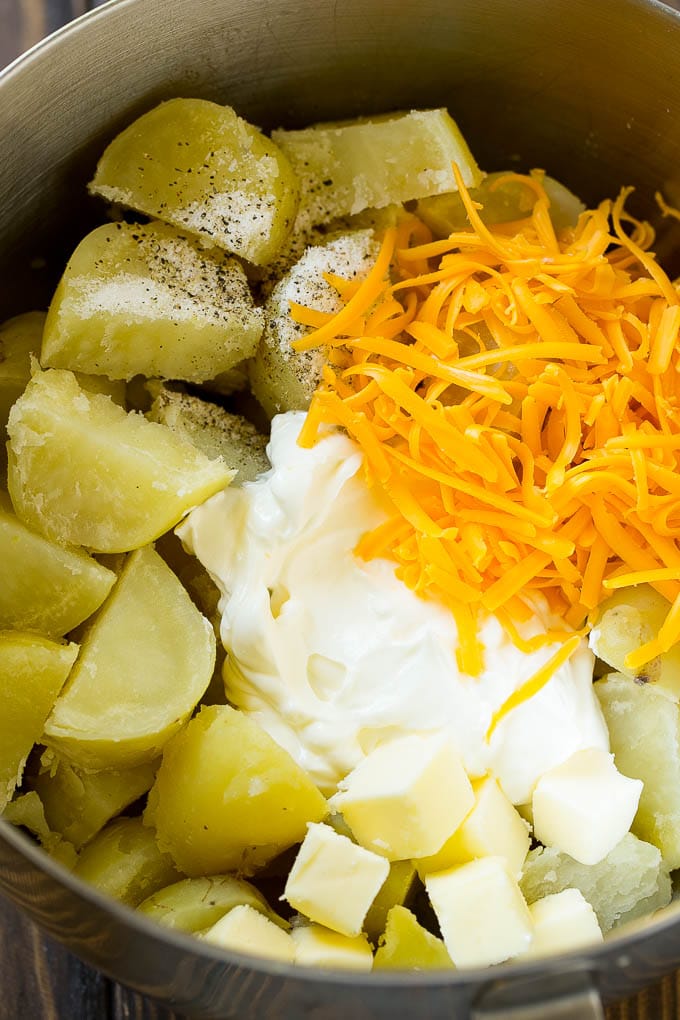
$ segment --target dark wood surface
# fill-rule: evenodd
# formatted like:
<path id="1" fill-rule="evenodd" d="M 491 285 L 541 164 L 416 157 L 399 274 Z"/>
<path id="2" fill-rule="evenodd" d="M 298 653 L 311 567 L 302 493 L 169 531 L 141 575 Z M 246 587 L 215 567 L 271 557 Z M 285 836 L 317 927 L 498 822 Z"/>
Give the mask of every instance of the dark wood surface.
<path id="1" fill-rule="evenodd" d="M 113 983 L 82 963 L 40 932 L 7 901 L 0 896 L 0 1020 L 182 1020 L 178 1016 Z M 0 68 L 45 35 L 97 5 L 99 0 L 0 0 Z M 607 1020 L 680 1020 L 680 971 L 631 999 L 611 1007 L 606 1012 Z"/>

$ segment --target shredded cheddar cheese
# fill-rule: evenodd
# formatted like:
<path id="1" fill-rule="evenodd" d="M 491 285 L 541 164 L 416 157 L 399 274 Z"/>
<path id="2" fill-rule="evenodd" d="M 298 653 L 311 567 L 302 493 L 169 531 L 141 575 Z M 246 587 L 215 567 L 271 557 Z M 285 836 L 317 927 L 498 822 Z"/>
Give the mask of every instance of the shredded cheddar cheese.
<path id="1" fill-rule="evenodd" d="M 548 213 L 549 201 L 538 177 L 519 177 L 536 194 L 533 209 L 524 219 L 495 227 L 486 225 L 454 167 L 470 226 L 440 241 L 411 213 L 385 232 L 379 257 L 369 275 L 358 284 L 330 277 L 344 304 L 336 315 L 323 315 L 293 304 L 292 315 L 313 329 L 294 345 L 300 351 L 323 345 L 330 354 L 321 385 L 314 395 L 300 442 L 311 446 L 324 422 L 344 428 L 363 450 L 366 482 L 382 494 L 390 513 L 386 523 L 362 539 L 357 550 L 360 556 L 393 558 L 400 578 L 417 593 L 444 602 L 454 614 L 460 635 L 459 664 L 470 675 L 478 674 L 483 664 L 476 636 L 479 613 L 496 613 L 517 646 L 536 647 L 539 642 L 523 640 L 516 624 L 527 618 L 525 595 L 538 591 L 571 628 L 580 628 L 611 588 L 647 581 L 670 601 L 669 615 L 656 639 L 634 654 L 637 667 L 680 640 L 680 293 L 650 252 L 654 231 L 625 211 L 629 189 L 581 215 L 577 225 L 556 235 Z M 572 631 L 552 632 L 540 640 L 560 643 L 550 661 L 493 717 L 490 732 L 509 709 L 534 694 L 579 645 Z M 664 214 L 676 214 L 660 201 Z"/>

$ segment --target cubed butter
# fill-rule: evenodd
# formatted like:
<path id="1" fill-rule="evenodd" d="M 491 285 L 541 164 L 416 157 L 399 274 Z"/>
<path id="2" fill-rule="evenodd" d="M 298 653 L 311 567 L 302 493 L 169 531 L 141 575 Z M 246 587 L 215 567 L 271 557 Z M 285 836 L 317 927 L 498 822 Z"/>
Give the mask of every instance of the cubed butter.
<path id="1" fill-rule="evenodd" d="M 472 784 L 475 798 L 475 805 L 460 826 L 446 842 L 437 854 L 417 861 L 418 872 L 422 876 L 431 872 L 445 870 L 483 856 L 499 856 L 505 858 L 511 872 L 519 877 L 530 846 L 529 827 L 500 788 L 495 778 L 489 776 Z"/>
<path id="2" fill-rule="evenodd" d="M 500 963 L 526 951 L 531 943 L 533 926 L 529 910 L 515 878 L 511 873 L 504 858 L 491 856 L 479 859 L 450 870 L 430 874 L 425 877 L 425 886 L 440 926 L 445 945 L 452 960 L 457 967 L 485 966 Z"/>
<path id="3" fill-rule="evenodd" d="M 389 872 L 389 865 L 386 859 L 358 845 L 323 823 L 311 823 L 288 877 L 283 897 L 299 912 L 314 921 L 349 937 L 359 936 L 368 910 Z"/>
<path id="4" fill-rule="evenodd" d="M 291 934 L 295 947 L 295 962 L 298 964 L 319 967 L 355 970 L 367 972 L 371 970 L 373 965 L 373 954 L 367 938 L 364 934 L 354 937 L 348 937 L 318 924 L 307 924 L 294 927 Z"/>
<path id="5" fill-rule="evenodd" d="M 596 865 L 617 845 L 629 829 L 636 813 L 643 786 L 642 782 L 623 776 L 615 767 L 612 755 L 600 749 L 590 749 L 577 752 L 563 763 L 547 772 L 540 778 L 535 788 L 532 800 L 535 836 L 545 845 L 555 847 L 585 865 Z"/>
<path id="6" fill-rule="evenodd" d="M 219 947 L 253 955 L 266 957 L 292 963 L 295 959 L 295 945 L 290 934 L 280 928 L 261 913 L 248 905 L 242 904 L 234 907 L 218 921 L 202 936 L 204 940 Z"/>
<path id="7" fill-rule="evenodd" d="M 594 910 L 578 889 L 570 888 L 538 900 L 529 907 L 534 926 L 533 939 L 525 957 L 537 957 L 560 953 L 602 941 L 603 937 Z"/>
<path id="8" fill-rule="evenodd" d="M 459 758 L 450 742 L 439 734 L 413 734 L 378 746 L 339 784 L 339 791 L 331 800 L 332 806 L 342 813 L 358 842 L 363 846 L 392 860 L 423 857 L 436 853 L 459 825 L 474 805 L 472 786 Z"/>

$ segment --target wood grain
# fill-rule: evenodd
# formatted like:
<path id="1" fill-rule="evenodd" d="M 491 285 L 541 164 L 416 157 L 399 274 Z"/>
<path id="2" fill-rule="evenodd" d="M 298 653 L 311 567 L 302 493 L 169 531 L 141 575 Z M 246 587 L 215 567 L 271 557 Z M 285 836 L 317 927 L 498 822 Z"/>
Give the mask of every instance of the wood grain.
<path id="1" fill-rule="evenodd" d="M 4 66 L 17 55 L 36 43 L 45 36 L 98 4 L 87 0 L 0 0 L 0 66 Z"/>
<path id="2" fill-rule="evenodd" d="M 6 900 L 0 897 L 0 1020 L 183 1020 L 179 1016 L 113 983 L 78 960 L 40 932 Z M 4 65 L 50 32 L 99 4 L 103 0 L 0 0 L 0 67 Z M 629 1000 L 609 1007 L 606 1012 L 607 1020 L 680 1020 L 680 970 Z M 680 7 L 680 0 L 674 0 L 671 6 Z"/>

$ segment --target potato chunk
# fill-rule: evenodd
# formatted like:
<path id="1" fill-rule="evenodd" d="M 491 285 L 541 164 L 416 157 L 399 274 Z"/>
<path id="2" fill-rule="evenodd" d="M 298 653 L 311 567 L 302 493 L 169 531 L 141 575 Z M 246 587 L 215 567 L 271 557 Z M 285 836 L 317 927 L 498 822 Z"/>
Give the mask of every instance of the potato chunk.
<path id="1" fill-rule="evenodd" d="M 293 760 L 259 725 L 244 714 L 227 706 L 211 706 L 203 709 L 166 747 L 155 784 L 150 794 L 146 817 L 156 826 L 160 847 L 170 852 L 181 870 L 192 876 L 215 874 L 233 870 L 249 875 L 305 836 L 307 822 L 320 821 L 328 811 L 327 803 L 309 777 Z"/>
<path id="2" fill-rule="evenodd" d="M 40 352 L 46 316 L 44 312 L 31 311 L 10 319 L 0 325 L 0 433 L 5 432 L 11 407 L 23 392 L 31 377 L 32 371 L 32 358 L 37 358 Z M 80 372 L 79 381 L 84 388 L 92 391 L 105 393 L 121 406 L 125 406 L 125 383 L 110 380 L 105 376 L 90 376 Z M 0 434 L 0 463 L 5 464 L 5 443 Z"/>
<path id="3" fill-rule="evenodd" d="M 40 737 L 45 722 L 72 667 L 78 652 L 78 646 L 74 644 L 62 645 L 37 635 L 9 631 L 0 633 L 0 812 L 5 808 L 21 778 L 26 760 L 33 746 Z"/>
<path id="4" fill-rule="evenodd" d="M 478 213 L 485 224 L 498 224 L 518 220 L 531 215 L 538 195 L 524 180 L 515 180 L 506 170 L 488 174 L 480 184 L 470 191 L 471 198 L 482 206 Z M 416 213 L 432 230 L 436 237 L 446 238 L 454 231 L 467 229 L 469 225 L 466 210 L 459 192 L 454 192 L 423 198 L 418 203 Z M 558 232 L 569 226 L 575 226 L 579 216 L 585 209 L 584 204 L 561 183 L 539 171 L 532 172 L 541 183 L 549 200 L 549 213 L 554 229 Z"/>
<path id="5" fill-rule="evenodd" d="M 433 935 L 419 924 L 413 913 L 404 907 L 397 905 L 390 910 L 387 919 L 385 934 L 381 938 L 374 960 L 374 969 L 400 969 L 409 970 L 454 969 L 454 965 L 442 940 Z"/>
<path id="6" fill-rule="evenodd" d="M 320 124 L 302 130 L 273 132 L 272 137 L 288 157 L 301 182 L 301 195 L 298 223 L 310 226 L 370 208 L 378 208 L 457 189 L 451 163 L 457 162 L 467 187 L 480 183 L 481 174 L 465 141 L 455 123 L 444 109 L 403 112 L 339 123 Z"/>
<path id="7" fill-rule="evenodd" d="M 46 751 L 42 759 L 43 765 L 38 774 L 30 778 L 30 785 L 39 795 L 44 808 L 46 820 L 51 830 L 68 840 L 77 850 L 92 839 L 109 821 L 149 790 L 154 780 L 157 762 L 144 763 L 130 769 L 89 772 L 78 769 L 59 759 L 51 751 Z"/>
<path id="8" fill-rule="evenodd" d="M 394 906 L 405 906 L 415 893 L 417 874 L 415 864 L 411 859 L 391 862 L 388 875 L 369 908 L 363 923 L 363 929 L 373 944 L 377 944 L 379 937 L 384 933 L 388 915 Z"/>
<path id="9" fill-rule="evenodd" d="M 174 431 L 183 439 L 193 444 L 211 459 L 222 457 L 225 463 L 236 471 L 233 485 L 252 480 L 261 472 L 269 469 L 270 465 L 266 453 L 267 438 L 242 416 L 230 413 L 221 407 L 192 395 L 174 392 L 162 386 L 158 391 L 148 415 L 149 420 L 165 425 Z"/>
<path id="10" fill-rule="evenodd" d="M 178 878 L 178 874 L 170 857 L 159 850 L 153 830 L 143 824 L 141 818 L 121 817 L 112 822 L 104 829 L 82 850 L 74 872 L 80 878 L 94 885 L 103 892 L 133 907 L 137 905 L 158 889 L 169 884 Z"/>
<path id="11" fill-rule="evenodd" d="M 637 813 L 631 828 L 638 837 L 658 847 L 670 870 L 680 867 L 680 706 L 652 684 L 640 684 L 620 674 L 612 674 L 594 685 L 609 731 L 611 748 L 618 770 L 644 783 Z"/>
<path id="12" fill-rule="evenodd" d="M 670 609 L 670 603 L 647 583 L 616 590 L 600 607 L 599 616 L 589 638 L 590 645 L 596 655 L 616 671 L 629 677 L 635 677 L 643 683 L 651 682 L 665 690 L 677 701 L 680 696 L 680 643 L 672 647 L 665 653 L 646 663 L 637 671 L 628 669 L 625 662 L 627 656 L 656 637 Z"/>
<path id="13" fill-rule="evenodd" d="M 86 769 L 127 768 L 155 759 L 169 738 L 182 726 L 206 689 L 212 675 L 215 658 L 215 637 L 211 625 L 198 611 L 177 578 L 151 547 L 133 552 L 112 593 L 84 637 L 80 655 L 68 685 L 56 703 L 44 729 L 44 742 L 75 765 Z"/>
<path id="14" fill-rule="evenodd" d="M 43 312 L 30 312 L 15 317 L 0 324 L 0 427 L 5 428 L 9 416 L 10 408 L 25 388 L 30 378 L 30 355 L 39 352 L 45 317 Z"/>
<path id="15" fill-rule="evenodd" d="M 136 225 L 119 222 L 99 227 L 84 238 L 71 257 L 50 306 L 43 338 L 41 360 L 44 366 L 104 375 L 127 380 L 138 374 L 200 382 L 215 377 L 253 354 L 263 327 L 261 311 L 254 307 L 245 275 L 238 262 L 215 249 L 207 250 L 166 223 Z"/>
<path id="16" fill-rule="evenodd" d="M 100 159 L 90 190 L 95 194 L 184 228 L 258 266 L 269 261 L 283 244 L 295 218 L 298 200 L 298 182 L 287 158 L 274 143 L 241 118 L 229 107 L 198 99 L 173 99 L 158 106 L 136 120 L 112 141 Z"/>
<path id="17" fill-rule="evenodd" d="M 9 489 L 16 512 L 27 524 L 58 542 L 78 544 L 99 552 L 120 552 L 144 546 L 176 524 L 186 511 L 223 488 L 233 475 L 221 461 L 212 461 L 164 427 L 124 411 L 105 396 L 84 392 L 71 372 L 52 370 L 35 375 L 9 415 Z"/>
<path id="18" fill-rule="evenodd" d="M 578 888 L 595 911 L 603 934 L 627 921 L 644 916 L 668 904 L 671 898 L 671 884 L 668 869 L 657 848 L 636 838 L 632 833 L 628 833 L 603 861 L 593 866 L 582 865 L 557 849 L 540 847 L 530 851 L 525 864 L 521 885 L 522 892 L 530 904 L 546 896 L 554 894 L 568 888 Z"/>
<path id="19" fill-rule="evenodd" d="M 252 391 L 270 418 L 283 411 L 307 409 L 314 391 L 320 380 L 326 354 L 322 348 L 298 353 L 292 349 L 293 342 L 310 332 L 309 327 L 296 323 L 290 312 L 290 300 L 319 312 L 336 313 L 343 305 L 337 292 L 323 277 L 327 271 L 347 279 L 366 276 L 378 255 L 379 245 L 371 229 L 341 234 L 325 243 L 309 247 L 295 265 L 274 288 L 265 307 L 265 330 L 250 369 Z"/>
<path id="20" fill-rule="evenodd" d="M 50 541 L 28 527 L 14 515 L 8 496 L 0 492 L 0 629 L 35 631 L 51 637 L 59 637 L 70 631 L 97 610 L 108 594 L 115 580 L 115 574 L 81 550 L 67 548 Z"/>
<path id="21" fill-rule="evenodd" d="M 245 905 L 257 910 L 281 928 L 287 929 L 288 925 L 272 910 L 262 894 L 250 882 L 232 875 L 218 875 L 185 879 L 161 889 L 150 896 L 139 905 L 140 911 L 163 926 L 190 933 L 197 933 L 209 928 L 235 907 Z"/>
<path id="22" fill-rule="evenodd" d="M 78 856 L 75 847 L 69 842 L 63 839 L 60 834 L 53 832 L 48 825 L 40 798 L 36 791 L 32 790 L 17 797 L 8 804 L 2 814 L 3 819 L 18 827 L 25 828 L 35 836 L 46 853 L 67 868 L 72 869 L 75 865 Z"/>

